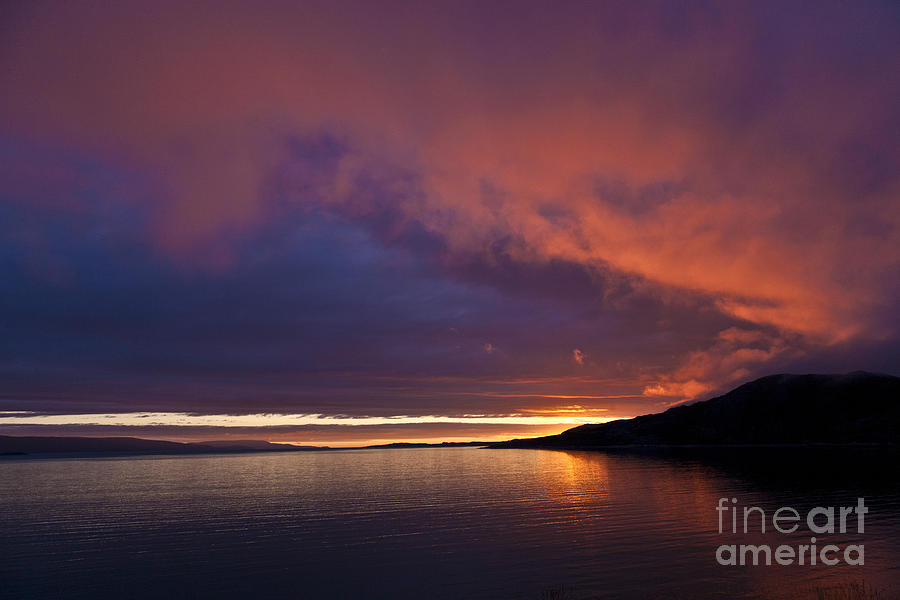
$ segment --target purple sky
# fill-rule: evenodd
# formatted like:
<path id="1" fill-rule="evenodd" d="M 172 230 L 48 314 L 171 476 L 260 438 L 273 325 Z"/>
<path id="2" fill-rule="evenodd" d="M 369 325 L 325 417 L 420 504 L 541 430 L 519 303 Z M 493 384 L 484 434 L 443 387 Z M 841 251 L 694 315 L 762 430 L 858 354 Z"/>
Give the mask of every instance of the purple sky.
<path id="1" fill-rule="evenodd" d="M 0 7 L 0 434 L 123 434 L 172 439 L 251 437 L 307 443 L 503 438 L 559 431 L 574 424 L 654 412 L 775 372 L 900 371 L 900 8 L 895 2 L 747 3 L 307 2 L 32 2 Z M 228 423 L 204 415 L 234 415 Z M 150 425 L 133 423 L 144 412 Z"/>

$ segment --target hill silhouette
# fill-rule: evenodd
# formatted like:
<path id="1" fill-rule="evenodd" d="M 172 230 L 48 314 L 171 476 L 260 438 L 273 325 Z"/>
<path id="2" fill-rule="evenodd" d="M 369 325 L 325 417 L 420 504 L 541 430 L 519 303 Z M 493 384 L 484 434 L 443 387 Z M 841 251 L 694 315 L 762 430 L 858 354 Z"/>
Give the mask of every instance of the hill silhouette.
<path id="1" fill-rule="evenodd" d="M 438 448 L 472 446 L 485 446 L 484 442 L 400 443 L 367 446 L 349 447 L 307 446 L 273 443 L 260 440 L 239 440 L 207 441 L 196 443 L 188 443 L 128 437 L 87 437 L 65 436 L 52 437 L 40 436 L 0 436 L 0 456 L 13 456 L 39 454 L 79 454 L 83 453 L 122 454 L 218 454 L 254 452 L 289 452 L 339 450 L 425 448 Z"/>
<path id="2" fill-rule="evenodd" d="M 252 440 L 218 441 L 199 443 L 188 443 L 127 437 L 55 437 L 33 436 L 0 436 L 0 453 L 7 455 L 45 453 L 80 453 L 84 452 L 121 453 L 162 453 L 166 454 L 219 453 L 261 451 L 296 451 L 321 448 L 274 444 L 262 441 Z"/>
<path id="3" fill-rule="evenodd" d="M 721 396 L 692 404 L 670 408 L 664 412 L 600 424 L 582 425 L 553 436 L 513 440 L 492 444 L 491 448 L 583 448 L 613 446 L 740 445 L 791 444 L 896 444 L 900 431 L 900 377 L 858 371 L 839 375 L 801 375 L 781 374 L 764 377 L 745 384 Z"/>

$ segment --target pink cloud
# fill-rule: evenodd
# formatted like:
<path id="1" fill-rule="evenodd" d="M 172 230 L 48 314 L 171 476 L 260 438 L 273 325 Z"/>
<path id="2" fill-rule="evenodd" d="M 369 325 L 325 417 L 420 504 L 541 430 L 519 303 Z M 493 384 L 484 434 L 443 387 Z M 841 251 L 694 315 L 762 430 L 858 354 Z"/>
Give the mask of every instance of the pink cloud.
<path id="1" fill-rule="evenodd" d="M 834 43 L 803 18 L 794 18 L 795 33 L 771 33 L 788 51 L 772 58 L 759 49 L 759 37 L 775 27 L 747 7 L 689 18 L 692 32 L 673 42 L 652 10 L 638 16 L 623 5 L 584 15 L 567 6 L 539 20 L 470 14 L 456 3 L 376 6 L 366 3 L 251 6 L 247 4 L 118 3 L 101 8 L 36 2 L 17 9 L 1 43 L 4 127 L 10 134 L 84 148 L 95 155 L 129 161 L 158 178 L 165 192 L 156 201 L 155 239 L 162 250 L 180 256 L 236 230 L 252 228 L 265 219 L 264 188 L 286 163 L 282 134 L 328 132 L 349 140 L 332 178 L 290 194 L 294 202 L 323 202 L 354 216 L 369 209 L 359 183 L 362 173 L 398 165 L 416 174 L 417 193 L 397 196 L 395 211 L 444 236 L 450 253 L 478 253 L 499 237 L 520 240 L 507 251 L 518 261 L 539 262 L 561 259 L 625 274 L 678 293 L 713 297 L 718 310 L 757 327 L 781 332 L 759 341 L 754 329 L 724 331 L 711 348 L 696 350 L 668 380 L 648 386 L 648 394 L 691 396 L 788 352 L 797 335 L 808 344 L 831 345 L 861 336 L 884 335 L 885 324 L 873 316 L 886 301 L 886 279 L 900 266 L 900 177 L 848 189 L 840 169 L 843 149 L 860 139 L 878 138 L 877 123 L 896 124 L 897 77 L 887 74 L 897 41 L 854 60 L 821 65 L 820 54 L 834 52 Z M 634 195 L 662 181 L 684 184 L 641 210 L 596 188 L 600 176 L 620 181 Z M 881 40 L 878 14 L 860 9 L 849 18 Z M 880 235 L 846 226 L 855 221 L 880 223 Z M 568 216 L 563 220 L 547 219 L 548 208 Z M 575 349 L 573 359 L 582 366 L 585 354 Z M 851 34 L 835 29 L 839 42 Z"/>

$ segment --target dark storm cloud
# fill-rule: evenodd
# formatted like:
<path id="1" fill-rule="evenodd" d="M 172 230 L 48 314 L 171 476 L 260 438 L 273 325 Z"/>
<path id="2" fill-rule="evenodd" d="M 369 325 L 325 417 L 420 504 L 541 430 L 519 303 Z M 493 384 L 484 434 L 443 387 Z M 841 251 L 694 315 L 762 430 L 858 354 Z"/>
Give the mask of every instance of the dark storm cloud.
<path id="1" fill-rule="evenodd" d="M 614 360 L 634 378 L 635 368 L 620 365 L 638 353 L 646 357 L 648 339 L 666 353 L 676 338 L 707 335 L 724 324 L 714 313 L 709 323 L 679 321 L 700 303 L 668 308 L 649 294 L 636 292 L 628 282 L 561 261 L 537 265 L 513 261 L 498 244 L 488 256 L 447 257 L 440 235 L 424 231 L 419 223 L 403 223 L 387 209 L 351 218 L 287 202 L 276 191 L 271 198 L 268 225 L 233 237 L 230 264 L 217 269 L 185 267 L 149 244 L 149 206 L 118 201 L 115 186 L 85 190 L 73 206 L 25 201 L 13 191 L 2 198 L 0 231 L 3 331 L 0 359 L 6 384 L 4 408 L 74 409 L 179 406 L 192 409 L 327 409 L 370 413 L 391 410 L 402 413 L 496 406 L 503 410 L 532 402 L 524 389 L 504 400 L 465 397 L 491 384 L 477 381 L 479 377 L 515 378 L 534 373 L 563 378 L 580 374 L 571 359 L 572 348 L 581 347 L 600 371 L 608 371 L 601 362 Z M 319 178 L 338 145 L 316 139 L 305 143 L 300 171 Z M 57 198 L 75 193 L 68 181 L 84 176 L 80 164 L 42 155 L 48 169 L 72 174 L 47 196 Z M 461 384 L 429 383 L 428 378 L 454 375 L 464 378 Z M 368 183 L 370 197 L 382 193 L 384 206 L 390 206 L 390 192 Z M 105 180 L 120 181 L 128 175 L 98 171 Z M 304 187 L 295 172 L 292 189 Z M 398 379 L 389 385 L 379 381 L 385 375 Z"/>

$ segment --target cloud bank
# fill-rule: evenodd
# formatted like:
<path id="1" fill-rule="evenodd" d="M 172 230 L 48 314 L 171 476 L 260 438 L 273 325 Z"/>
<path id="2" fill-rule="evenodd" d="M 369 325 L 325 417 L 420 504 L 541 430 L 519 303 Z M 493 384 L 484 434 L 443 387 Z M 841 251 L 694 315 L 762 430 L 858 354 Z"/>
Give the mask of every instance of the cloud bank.
<path id="1" fill-rule="evenodd" d="M 416 415 L 554 409 L 546 395 L 625 396 L 595 403 L 626 417 L 709 394 L 756 375 L 775 371 L 872 369 L 897 372 L 900 276 L 900 36 L 897 4 L 696 3 L 687 8 L 664 3 L 410 3 L 95 3 L 36 2 L 6 6 L 0 38 L 0 136 L 2 315 L 0 408 L 12 410 L 275 410 L 284 412 Z"/>

